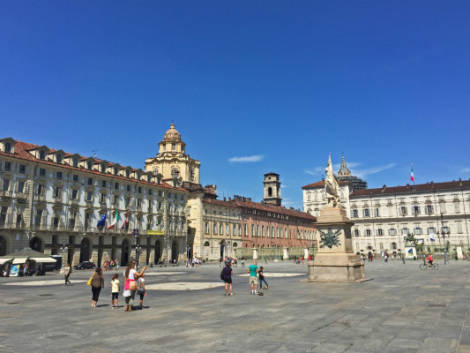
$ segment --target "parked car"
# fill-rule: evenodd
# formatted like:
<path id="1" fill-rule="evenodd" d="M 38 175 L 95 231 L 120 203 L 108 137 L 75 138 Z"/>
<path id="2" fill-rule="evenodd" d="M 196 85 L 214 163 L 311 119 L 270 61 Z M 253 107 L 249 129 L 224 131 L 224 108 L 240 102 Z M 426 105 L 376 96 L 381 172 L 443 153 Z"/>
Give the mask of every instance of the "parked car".
<path id="1" fill-rule="evenodd" d="M 89 269 L 93 269 L 97 266 L 92 262 L 88 261 L 85 261 L 81 262 L 77 265 L 75 267 L 76 270 Z"/>

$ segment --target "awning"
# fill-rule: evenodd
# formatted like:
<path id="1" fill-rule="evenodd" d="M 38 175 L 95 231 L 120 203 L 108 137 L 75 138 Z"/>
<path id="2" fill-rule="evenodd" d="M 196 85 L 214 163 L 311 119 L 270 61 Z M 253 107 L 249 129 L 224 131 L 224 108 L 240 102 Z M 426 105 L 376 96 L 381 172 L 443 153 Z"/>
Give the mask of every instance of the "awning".
<path id="1" fill-rule="evenodd" d="M 11 263 L 14 264 L 24 264 L 27 260 L 27 258 L 25 257 L 17 257 L 19 258 L 14 258 L 13 262 Z"/>
<path id="2" fill-rule="evenodd" d="M 36 261 L 34 262 L 41 263 L 53 263 L 57 261 L 57 260 L 51 257 L 49 258 L 31 258 L 28 260 Z"/>
<path id="3" fill-rule="evenodd" d="M 12 260 L 12 258 L 0 258 L 0 265 L 4 265 L 3 264 Z"/>

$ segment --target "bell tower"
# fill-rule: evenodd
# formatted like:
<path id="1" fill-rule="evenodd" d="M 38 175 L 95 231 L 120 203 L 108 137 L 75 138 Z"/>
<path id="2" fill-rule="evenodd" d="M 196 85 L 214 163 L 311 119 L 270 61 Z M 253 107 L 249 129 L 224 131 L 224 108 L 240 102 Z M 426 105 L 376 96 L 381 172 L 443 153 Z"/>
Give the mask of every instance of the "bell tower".
<path id="1" fill-rule="evenodd" d="M 282 200 L 280 190 L 281 183 L 279 174 L 271 172 L 264 175 L 264 198 L 263 202 L 266 204 L 281 206 Z"/>

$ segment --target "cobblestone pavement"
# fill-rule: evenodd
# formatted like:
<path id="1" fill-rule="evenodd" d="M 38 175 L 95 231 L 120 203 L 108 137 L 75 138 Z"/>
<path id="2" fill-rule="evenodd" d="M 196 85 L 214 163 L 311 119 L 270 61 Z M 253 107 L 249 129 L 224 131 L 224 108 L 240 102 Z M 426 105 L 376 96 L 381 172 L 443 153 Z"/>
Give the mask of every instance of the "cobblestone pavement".
<path id="1" fill-rule="evenodd" d="M 292 274 L 306 272 L 306 265 L 296 265 L 292 263 L 271 263 L 264 265 L 270 286 L 263 296 L 250 295 L 247 277 L 238 276 L 247 272 L 247 268 L 235 268 L 234 284 L 235 296 L 226 298 L 221 287 L 205 289 L 204 282 L 221 284 L 219 278 L 220 268 L 216 265 L 206 265 L 193 270 L 180 267 L 153 268 L 146 278 L 148 284 L 197 282 L 197 285 L 165 285 L 166 290 L 151 290 L 146 297 L 144 310 L 127 313 L 121 308 L 114 311 L 110 305 L 109 283 L 112 273 L 105 274 L 106 287 L 94 312 L 90 307 L 91 290 L 84 282 L 90 275 L 89 271 L 73 272 L 72 281 L 83 281 L 67 287 L 53 283 L 62 277 L 53 273 L 45 277 L 23 278 L 0 278 L 0 352 L 280 352 L 427 352 L 470 352 L 470 263 L 460 261 L 441 266 L 438 272 L 419 271 L 417 262 L 409 262 L 405 265 L 398 262 L 366 264 L 366 275 L 374 280 L 355 284 L 313 284 L 305 282 L 306 275 L 269 278 L 269 272 Z M 41 285 L 30 286 L 4 285 L 8 283 L 43 280 Z"/>

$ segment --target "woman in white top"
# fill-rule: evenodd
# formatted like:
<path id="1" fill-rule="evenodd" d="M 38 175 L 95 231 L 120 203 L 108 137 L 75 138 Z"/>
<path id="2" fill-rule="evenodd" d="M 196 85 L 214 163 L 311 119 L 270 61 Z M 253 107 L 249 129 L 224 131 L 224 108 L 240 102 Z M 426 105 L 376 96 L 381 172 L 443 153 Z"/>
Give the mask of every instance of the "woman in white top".
<path id="1" fill-rule="evenodd" d="M 140 273 L 135 270 L 136 265 L 135 261 L 131 261 L 125 272 L 125 283 L 123 295 L 125 298 L 125 311 L 132 311 L 133 301 L 135 297 L 135 294 L 138 288 L 136 280 L 137 279 L 142 276 L 147 268 L 146 265 Z"/>

